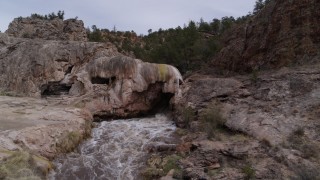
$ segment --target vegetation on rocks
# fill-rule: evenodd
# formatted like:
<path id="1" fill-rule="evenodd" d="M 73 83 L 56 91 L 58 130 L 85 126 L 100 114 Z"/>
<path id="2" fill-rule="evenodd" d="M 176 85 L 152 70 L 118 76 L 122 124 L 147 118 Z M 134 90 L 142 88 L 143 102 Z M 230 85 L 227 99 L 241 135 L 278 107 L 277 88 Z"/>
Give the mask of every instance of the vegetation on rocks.
<path id="1" fill-rule="evenodd" d="M 24 151 L 19 151 L 15 152 L 10 152 L 11 155 L 6 158 L 3 159 L 5 160 L 0 161 L 0 179 L 21 179 L 39 180 L 45 178 L 48 173 L 51 168 L 51 163 L 47 160 L 41 157 L 36 156 Z"/>
<path id="2" fill-rule="evenodd" d="M 31 16 L 30 17 L 35 19 L 50 20 L 56 19 L 56 18 L 64 20 L 64 13 L 65 15 L 64 11 L 59 10 L 57 13 L 57 14 L 53 12 L 46 15 L 42 15 L 35 13 L 31 14 Z"/>
<path id="3" fill-rule="evenodd" d="M 146 180 L 159 178 L 159 177 L 167 175 L 169 172 L 174 171 L 172 176 L 176 179 L 182 179 L 182 170 L 180 166 L 179 165 L 179 160 L 183 158 L 182 157 L 178 155 L 174 154 L 170 155 L 166 155 L 162 156 L 155 155 L 150 157 L 147 164 L 148 165 L 146 169 L 143 170 L 141 174 L 144 180 L 145 178 Z"/>
<path id="4" fill-rule="evenodd" d="M 237 24 L 245 22 L 252 14 L 247 14 L 249 15 L 237 18 L 227 16 L 220 19 L 214 19 L 210 22 L 206 22 L 201 18 L 199 22 L 191 21 L 183 27 L 170 28 L 166 30 L 162 29 L 155 31 L 149 30 L 149 34 L 137 36 L 136 32 L 130 31 L 123 32 L 114 30 L 112 31 L 105 29 L 99 29 L 97 26 L 93 25 L 91 29 L 87 28 L 87 32 L 89 41 L 98 42 L 110 42 L 116 45 L 120 52 L 132 55 L 147 62 L 171 64 L 178 68 L 181 73 L 184 73 L 198 69 L 205 64 L 221 49 L 220 42 L 223 33 L 227 31 L 232 27 Z"/>
<path id="5" fill-rule="evenodd" d="M 83 138 L 82 136 L 79 132 L 75 132 L 71 131 L 73 132 L 69 132 L 65 135 L 65 139 L 64 137 L 61 142 L 57 145 L 60 152 L 70 152 L 76 148 Z"/>
<path id="6" fill-rule="evenodd" d="M 287 141 L 288 141 L 286 145 L 285 143 L 285 147 L 287 147 L 298 150 L 302 153 L 302 157 L 308 159 L 315 158 L 315 159 L 319 158 L 320 154 L 320 147 L 316 142 L 312 142 L 304 133 L 304 129 L 303 128 L 299 128 L 292 132 L 292 134 L 288 137 Z"/>
<path id="7" fill-rule="evenodd" d="M 208 138 L 211 138 L 216 137 L 215 136 L 217 129 L 220 129 L 224 127 L 226 120 L 222 115 L 221 110 L 218 104 L 214 103 L 210 103 L 207 108 L 202 111 L 199 118 L 202 123 L 203 128 L 207 134 L 208 136 Z"/>
<path id="8" fill-rule="evenodd" d="M 245 175 L 244 179 L 247 180 L 253 179 L 255 175 L 255 171 L 252 167 L 251 165 L 247 165 L 243 167 L 242 170 L 242 171 Z"/>
<path id="9" fill-rule="evenodd" d="M 188 106 L 186 107 L 182 107 L 180 111 L 182 112 L 182 115 L 184 122 L 185 127 L 190 127 L 190 123 L 194 120 L 195 120 L 195 116 L 196 118 L 194 110 L 193 111 L 192 107 Z"/>

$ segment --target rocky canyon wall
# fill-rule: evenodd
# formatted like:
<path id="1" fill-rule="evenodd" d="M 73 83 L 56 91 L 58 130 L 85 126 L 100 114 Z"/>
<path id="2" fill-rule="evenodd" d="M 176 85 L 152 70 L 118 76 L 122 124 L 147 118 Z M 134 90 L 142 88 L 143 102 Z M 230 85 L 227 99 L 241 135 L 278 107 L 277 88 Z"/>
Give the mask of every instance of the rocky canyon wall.
<path id="1" fill-rule="evenodd" d="M 224 47 L 218 55 L 213 61 L 213 65 L 226 69 L 241 72 L 249 72 L 253 70 L 276 68 L 296 64 L 302 64 L 311 63 L 315 61 L 319 61 L 320 47 L 320 41 L 319 37 L 320 29 L 320 2 L 316 0 L 295 0 L 291 1 L 285 0 L 274 0 L 267 4 L 257 15 L 252 17 L 247 23 L 234 27 L 229 33 L 225 34 L 223 46 Z"/>

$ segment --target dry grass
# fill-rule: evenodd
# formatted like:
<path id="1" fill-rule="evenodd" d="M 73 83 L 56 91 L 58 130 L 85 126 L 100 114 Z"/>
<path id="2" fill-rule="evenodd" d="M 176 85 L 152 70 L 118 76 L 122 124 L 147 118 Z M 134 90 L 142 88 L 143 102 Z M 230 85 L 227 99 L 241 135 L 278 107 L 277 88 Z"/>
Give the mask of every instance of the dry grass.
<path id="1" fill-rule="evenodd" d="M 153 179 L 157 179 L 160 177 L 167 175 L 167 174 L 170 170 L 174 170 L 174 172 L 173 177 L 176 179 L 182 179 L 182 170 L 179 165 L 179 161 L 182 157 L 179 156 L 175 154 L 171 155 L 169 155 L 165 157 L 161 158 L 159 157 L 151 160 L 150 163 L 148 160 L 148 167 L 144 170 L 142 172 L 142 178 L 146 180 Z"/>
<path id="2" fill-rule="evenodd" d="M 18 151 L 16 152 L 12 152 L 10 153 L 11 155 L 4 159 L 0 164 L 0 179 L 12 179 L 37 180 L 44 179 L 48 173 L 48 169 L 44 170 L 44 168 L 39 166 L 39 161 L 41 158 L 41 161 L 46 161 L 40 163 L 46 163 L 49 169 L 51 166 L 50 162 L 37 156 L 31 155 L 30 153 L 22 151 Z"/>
<path id="3" fill-rule="evenodd" d="M 75 132 L 71 131 L 73 132 L 68 132 L 59 144 L 57 145 L 60 152 L 64 153 L 73 151 L 76 148 L 83 138 L 83 137 L 79 132 Z"/>

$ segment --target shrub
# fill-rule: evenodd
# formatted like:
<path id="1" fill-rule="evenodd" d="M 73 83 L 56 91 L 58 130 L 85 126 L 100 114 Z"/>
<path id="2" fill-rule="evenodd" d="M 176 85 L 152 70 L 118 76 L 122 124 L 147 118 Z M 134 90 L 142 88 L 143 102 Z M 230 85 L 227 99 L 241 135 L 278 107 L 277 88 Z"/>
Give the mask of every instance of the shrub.
<path id="1" fill-rule="evenodd" d="M 255 176 L 255 171 L 252 167 L 251 165 L 247 165 L 243 167 L 242 170 L 242 171 L 245 175 L 244 179 L 247 180 L 253 179 Z"/>
<path id="2" fill-rule="evenodd" d="M 22 34 L 22 37 L 25 38 L 31 38 L 31 35 L 28 33 L 26 32 Z"/>
<path id="3" fill-rule="evenodd" d="M 202 122 L 203 128 L 206 132 L 209 138 L 213 138 L 215 135 L 216 128 L 217 129 L 221 129 L 225 126 L 226 120 L 222 115 L 221 112 L 219 105 L 212 103 L 200 114 L 200 121 Z"/>
<path id="4" fill-rule="evenodd" d="M 157 158 L 153 159 L 156 161 L 150 161 L 149 163 L 150 158 L 148 161 L 148 167 L 141 172 L 142 179 L 150 180 L 148 179 L 157 179 L 168 174 L 169 171 L 173 169 L 174 170 L 173 177 L 176 179 L 182 179 L 182 170 L 179 165 L 178 163 L 181 158 L 181 157 L 175 154 L 172 155 L 169 155 L 165 157 L 161 158 Z"/>
<path id="5" fill-rule="evenodd" d="M 296 136 L 302 137 L 303 136 L 305 132 L 304 133 L 304 128 L 300 127 L 298 128 L 295 130 L 294 130 L 292 134 Z"/>
<path id="6" fill-rule="evenodd" d="M 268 140 L 269 139 L 263 138 L 260 143 L 265 147 L 272 147 L 272 146 L 271 142 Z"/>
<path id="7" fill-rule="evenodd" d="M 308 159 L 313 158 L 317 158 L 319 157 L 319 153 L 320 149 L 316 144 L 311 143 L 307 144 L 302 145 L 302 147 L 300 149 L 303 154 L 302 153 L 302 157 Z"/>
<path id="8" fill-rule="evenodd" d="M 168 157 L 164 158 L 163 163 L 163 169 L 165 174 L 166 174 L 172 169 L 176 170 L 175 171 L 179 170 L 178 171 L 180 170 L 181 172 L 181 168 L 178 166 L 178 162 L 181 158 L 180 156 L 173 154 L 175 155 L 166 156 Z"/>
<path id="9" fill-rule="evenodd" d="M 251 78 L 250 76 L 251 81 L 255 84 L 258 82 L 258 70 L 253 70 L 251 74 Z"/>
<path id="10" fill-rule="evenodd" d="M 142 179 L 146 180 L 155 179 L 160 178 L 158 177 L 164 176 L 163 170 L 162 170 L 155 168 L 147 168 L 141 172 Z"/>
<path id="11" fill-rule="evenodd" d="M 187 107 L 183 107 L 181 111 L 182 111 L 182 115 L 183 119 L 184 122 L 186 127 L 190 127 L 190 123 L 195 119 L 195 113 L 193 109 L 191 109 L 193 108 L 189 106 Z"/>

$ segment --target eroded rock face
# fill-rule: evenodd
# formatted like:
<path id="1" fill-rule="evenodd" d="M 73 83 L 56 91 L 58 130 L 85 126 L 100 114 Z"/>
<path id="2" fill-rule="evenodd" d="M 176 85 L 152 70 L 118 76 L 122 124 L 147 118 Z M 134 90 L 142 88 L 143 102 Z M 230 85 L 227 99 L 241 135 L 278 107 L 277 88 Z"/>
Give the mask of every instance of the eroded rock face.
<path id="1" fill-rule="evenodd" d="M 317 82 L 319 77 L 318 65 L 311 66 L 293 69 L 283 68 L 277 71 L 273 71 L 271 76 L 269 72 L 261 73 L 255 80 L 248 76 L 238 76 L 231 78 L 215 78 L 207 76 L 195 75 L 187 79 L 182 89 L 183 95 L 178 104 L 190 106 L 199 113 L 213 101 L 218 101 L 222 106 L 221 111 L 227 120 L 226 124 L 230 129 L 242 131 L 260 140 L 265 139 L 269 141 L 273 144 L 279 144 L 295 130 L 301 127 L 306 128 L 311 139 L 320 140 L 316 133 L 317 129 L 316 112 L 319 107 L 320 97 L 318 92 L 320 87 Z M 177 117 L 178 124 L 183 121 L 182 115 Z"/>
<path id="2" fill-rule="evenodd" d="M 123 56 L 116 51 L 115 47 L 110 44 L 68 41 L 70 42 L 22 39 L 9 37 L 4 34 L 0 34 L 0 40 L 1 44 L 0 51 L 1 62 L 0 71 L 0 83 L 1 91 L 6 92 L 12 92 L 19 95 L 36 97 L 65 94 L 70 95 L 69 103 L 85 107 L 95 114 L 101 112 L 103 117 L 122 117 L 133 116 L 147 112 L 159 103 L 165 98 L 168 102 L 171 97 L 180 95 L 179 86 L 182 82 L 182 78 L 178 70 L 172 66 L 161 64 L 157 64 L 145 63 L 140 60 Z M 177 100 L 174 97 L 172 101 Z"/>
<path id="3" fill-rule="evenodd" d="M 74 19 L 70 19 L 64 20 L 57 18 L 50 20 L 45 20 L 37 18 L 31 18 L 29 17 L 25 18 L 19 17 L 21 18 L 16 18 L 10 23 L 7 31 L 5 32 L 10 36 L 24 38 L 40 39 L 51 40 L 57 40 L 80 41 L 87 41 L 87 36 L 83 21 Z"/>
<path id="4" fill-rule="evenodd" d="M 318 10 L 320 7 L 320 2 L 316 0 L 293 1 L 285 0 L 273 0 L 263 9 L 247 23 L 236 27 L 224 36 L 224 47 L 213 62 L 215 65 L 225 69 L 242 72 L 247 71 L 251 71 L 255 69 L 267 69 L 280 67 L 293 64 L 305 64 L 310 62 L 319 61 L 320 37 L 319 39 L 320 29 L 319 19 L 320 13 Z"/>

